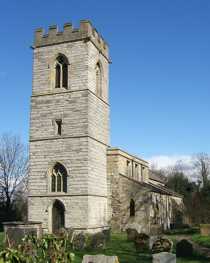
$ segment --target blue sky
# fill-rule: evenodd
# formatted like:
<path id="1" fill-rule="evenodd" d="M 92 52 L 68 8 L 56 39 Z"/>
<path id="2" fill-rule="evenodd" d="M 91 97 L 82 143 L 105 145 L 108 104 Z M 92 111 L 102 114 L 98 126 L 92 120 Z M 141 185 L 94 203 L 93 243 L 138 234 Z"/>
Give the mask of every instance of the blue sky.
<path id="1" fill-rule="evenodd" d="M 149 159 L 155 156 L 181 156 L 201 152 L 210 152 L 210 0 L 136 0 L 130 1 L 108 0 L 104 1 L 88 0 L 83 1 L 59 0 L 29 0 L 1 0 L 0 31 L 1 36 L 0 47 L 1 56 L 0 65 L 1 100 L 0 105 L 1 119 L 0 134 L 10 131 L 21 136 L 26 143 L 28 139 L 29 123 L 29 104 L 31 92 L 32 72 L 32 51 L 30 47 L 33 41 L 33 31 L 40 26 L 46 29 L 50 25 L 57 24 L 62 28 L 63 23 L 71 21 L 77 27 L 80 19 L 89 19 L 109 44 L 112 62 L 110 66 L 111 137 L 111 144 L 122 148 Z"/>

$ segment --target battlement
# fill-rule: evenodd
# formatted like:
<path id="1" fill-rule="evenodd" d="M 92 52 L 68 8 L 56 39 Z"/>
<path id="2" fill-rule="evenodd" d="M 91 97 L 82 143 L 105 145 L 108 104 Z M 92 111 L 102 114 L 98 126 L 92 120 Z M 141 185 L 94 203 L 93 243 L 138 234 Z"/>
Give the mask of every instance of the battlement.
<path id="1" fill-rule="evenodd" d="M 109 56 L 109 49 L 107 44 L 102 37 L 92 25 L 90 21 L 86 20 L 81 20 L 80 23 L 80 27 L 78 28 L 73 28 L 72 24 L 68 23 L 64 24 L 62 32 L 58 30 L 58 29 L 57 25 L 50 26 L 47 34 L 45 34 L 44 29 L 40 28 L 35 31 L 34 45 L 34 48 L 50 45 L 68 42 L 70 42 L 82 40 L 90 40 L 102 53 L 108 60 Z"/>

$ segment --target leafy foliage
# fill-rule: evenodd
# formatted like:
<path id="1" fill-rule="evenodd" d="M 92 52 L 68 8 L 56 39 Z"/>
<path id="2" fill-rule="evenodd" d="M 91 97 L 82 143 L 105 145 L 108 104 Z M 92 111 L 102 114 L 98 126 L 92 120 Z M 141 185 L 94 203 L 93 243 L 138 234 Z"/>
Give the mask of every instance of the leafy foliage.
<path id="1" fill-rule="evenodd" d="M 195 234 L 192 238 L 193 241 L 198 244 L 202 246 L 210 248 L 210 236 L 202 236 L 198 234 L 196 236 Z"/>
<path id="2" fill-rule="evenodd" d="M 17 249 L 8 248 L 0 252 L 0 262 L 11 263 L 46 263 L 44 262 L 51 263 L 72 263 L 74 259 L 74 255 L 71 251 L 71 245 L 70 241 L 66 238 L 58 238 L 52 235 L 45 235 L 43 238 L 39 239 L 33 236 L 26 236 L 23 240 L 23 244 L 19 245 Z"/>

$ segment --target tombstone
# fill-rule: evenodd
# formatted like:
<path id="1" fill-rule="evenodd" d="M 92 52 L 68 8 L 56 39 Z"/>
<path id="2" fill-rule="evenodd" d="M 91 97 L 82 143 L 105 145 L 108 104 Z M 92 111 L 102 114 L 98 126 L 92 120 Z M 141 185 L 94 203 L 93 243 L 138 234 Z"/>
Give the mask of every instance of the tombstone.
<path id="1" fill-rule="evenodd" d="M 155 241 L 160 238 L 159 236 L 155 235 L 153 236 L 149 236 L 149 249 L 152 250 L 152 247 Z"/>
<path id="2" fill-rule="evenodd" d="M 73 247 L 73 249 L 77 250 L 81 250 L 85 249 L 86 245 L 86 237 L 84 233 L 82 231 L 81 233 L 75 234 L 73 237 L 72 243 Z"/>
<path id="3" fill-rule="evenodd" d="M 170 252 L 172 251 L 173 243 L 172 241 L 166 238 L 159 238 L 153 243 L 152 248 L 152 253 L 155 254 L 163 252 Z"/>
<path id="4" fill-rule="evenodd" d="M 180 241 L 176 244 L 176 253 L 177 257 L 192 257 L 193 253 L 193 246 L 191 242 L 185 239 L 184 239 Z"/>
<path id="5" fill-rule="evenodd" d="M 135 229 L 128 228 L 127 230 L 126 228 L 127 236 L 127 240 L 130 241 L 135 241 L 136 238 L 138 234 L 137 230 Z"/>
<path id="6" fill-rule="evenodd" d="M 176 263 L 176 255 L 168 252 L 160 252 L 162 253 L 153 254 L 153 263 Z"/>
<path id="7" fill-rule="evenodd" d="M 154 235 L 153 236 L 157 235 L 161 235 L 163 231 L 162 230 L 161 226 L 160 225 L 156 225 L 154 224 L 150 226 L 150 235 Z"/>
<path id="8" fill-rule="evenodd" d="M 210 236 L 210 224 L 201 224 L 200 227 L 200 232 L 201 236 Z"/>
<path id="9" fill-rule="evenodd" d="M 5 240 L 6 246 L 13 247 L 15 247 L 22 243 L 22 239 L 27 235 L 36 236 L 34 237 L 40 238 L 42 235 L 42 223 L 40 222 L 26 222 L 28 223 L 20 222 L 5 222 L 4 224 L 3 222 L 4 228 Z"/>
<path id="10" fill-rule="evenodd" d="M 94 234 L 91 236 L 90 248 L 93 249 L 104 249 L 106 244 L 106 236 L 101 232 Z"/>
<path id="11" fill-rule="evenodd" d="M 139 233 L 141 234 L 137 234 L 137 235 L 134 242 L 135 246 L 137 252 L 145 252 L 149 251 L 149 236 L 143 233 Z"/>
<path id="12" fill-rule="evenodd" d="M 110 228 L 108 229 L 104 229 L 102 232 L 105 236 L 107 243 L 110 239 L 111 233 L 111 229 Z"/>
<path id="13" fill-rule="evenodd" d="M 113 256 L 97 255 L 85 255 L 84 254 L 82 263 L 119 263 L 118 258 L 117 256 Z"/>

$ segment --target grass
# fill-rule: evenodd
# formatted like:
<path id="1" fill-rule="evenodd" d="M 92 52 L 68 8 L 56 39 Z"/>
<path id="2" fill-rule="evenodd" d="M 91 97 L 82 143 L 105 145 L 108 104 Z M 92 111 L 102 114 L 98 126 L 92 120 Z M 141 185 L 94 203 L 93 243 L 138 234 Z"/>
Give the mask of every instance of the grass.
<path id="1" fill-rule="evenodd" d="M 126 236 L 126 234 L 120 234 L 122 233 L 119 234 L 113 234 L 111 240 L 107 245 L 106 249 L 104 250 L 93 251 L 87 250 L 82 251 L 84 252 L 79 252 L 75 251 L 76 258 L 75 259 L 75 263 L 80 263 L 82 262 L 82 258 L 84 254 L 97 254 L 114 255 L 118 256 L 119 262 L 122 263 L 152 263 L 152 259 L 151 255 L 147 254 L 137 254 L 134 246 L 132 242 L 128 242 Z M 178 258 L 176 263 L 202 263 L 207 262 L 205 263 L 209 262 L 203 259 L 202 259 L 195 255 L 192 259 L 182 259 Z M 175 237 L 173 237 L 175 244 Z"/>
<path id="2" fill-rule="evenodd" d="M 193 241 L 198 244 L 205 247 L 210 248 L 210 236 L 202 236 L 198 234 L 196 236 L 195 234 L 192 238 Z"/>
<path id="3" fill-rule="evenodd" d="M 4 233 L 2 232 L 0 232 L 0 252 L 3 248 L 3 247 Z"/>
<path id="4" fill-rule="evenodd" d="M 91 255 L 97 254 L 114 255 L 118 256 L 119 262 L 122 263 L 152 263 L 152 259 L 151 255 L 147 254 L 138 254 L 135 249 L 133 242 L 128 242 L 126 236 L 126 234 L 120 234 L 122 233 L 118 234 L 113 234 L 111 239 L 108 243 L 106 247 L 106 249 L 94 250 L 85 250 L 80 252 L 78 251 L 74 251 L 75 255 L 75 263 L 81 263 L 82 261 L 83 255 L 88 254 L 93 254 Z M 177 259 L 177 263 L 202 263 L 206 262 L 207 263 L 207 261 L 200 259 L 196 257 L 197 258 L 189 259 Z M 0 251 L 3 247 L 3 234 L 4 233 L 0 232 Z M 175 238 L 174 236 L 173 239 Z"/>

